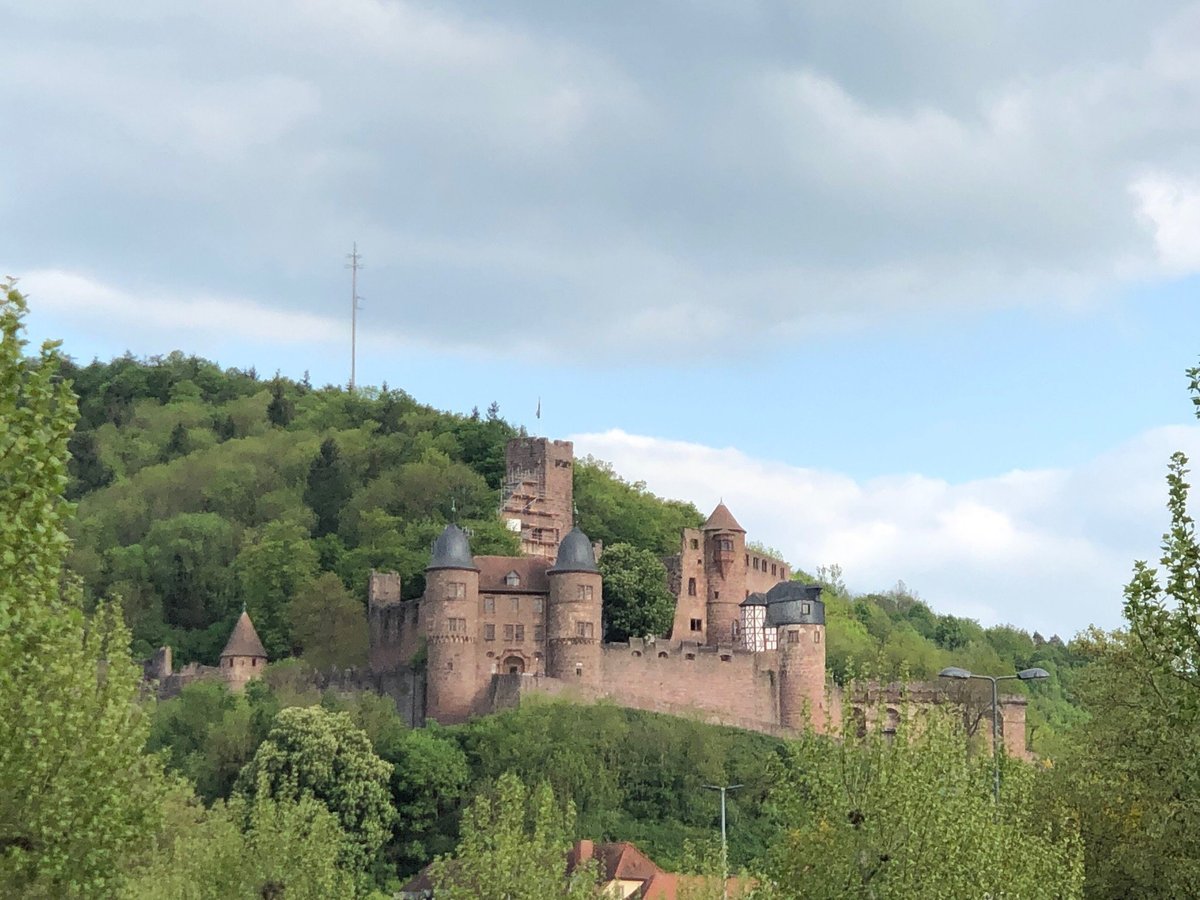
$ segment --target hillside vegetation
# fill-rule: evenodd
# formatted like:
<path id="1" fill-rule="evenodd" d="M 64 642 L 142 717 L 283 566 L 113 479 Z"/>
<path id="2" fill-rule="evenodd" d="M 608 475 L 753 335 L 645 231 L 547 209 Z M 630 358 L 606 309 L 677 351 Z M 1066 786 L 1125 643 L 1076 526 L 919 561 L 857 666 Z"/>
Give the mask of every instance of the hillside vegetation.
<path id="1" fill-rule="evenodd" d="M 79 397 L 80 420 L 71 443 L 69 496 L 79 501 L 70 566 L 81 578 L 90 599 L 120 595 L 138 656 L 169 643 L 179 660 L 213 663 L 244 603 L 273 659 L 303 654 L 316 664 L 360 664 L 365 650 L 364 590 L 371 568 L 401 572 L 405 597 L 420 596 L 430 543 L 452 517 L 471 530 L 476 553 L 515 553 L 515 539 L 497 520 L 506 442 L 518 433 L 493 404 L 483 414 L 439 412 L 388 386 L 351 392 L 277 377 L 263 381 L 253 371 L 223 370 L 209 361 L 176 353 L 147 361 L 128 357 L 65 368 Z M 930 679 L 947 664 L 998 674 L 1038 664 L 1052 673 L 1050 683 L 1038 688 L 1029 713 L 1035 748 L 1053 747 L 1053 734 L 1073 720 L 1071 672 L 1086 659 L 1055 637 L 1048 640 L 1005 625 L 986 629 L 971 620 L 936 614 L 905 586 L 852 598 L 835 567 L 794 577 L 826 584 L 829 668 L 839 683 L 850 677 Z M 607 463 L 587 457 L 575 467 L 575 499 L 580 523 L 593 539 L 663 554 L 677 552 L 680 529 L 704 521 L 691 502 L 659 499 L 639 483 L 627 483 Z"/>

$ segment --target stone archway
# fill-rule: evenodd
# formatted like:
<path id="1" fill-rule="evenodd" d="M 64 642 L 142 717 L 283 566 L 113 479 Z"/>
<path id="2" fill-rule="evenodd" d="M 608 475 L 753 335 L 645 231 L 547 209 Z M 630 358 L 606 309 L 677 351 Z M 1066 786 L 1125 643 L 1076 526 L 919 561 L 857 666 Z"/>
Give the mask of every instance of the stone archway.
<path id="1" fill-rule="evenodd" d="M 527 668 L 523 657 L 516 655 L 509 655 L 503 661 L 501 671 L 508 674 L 523 674 Z"/>

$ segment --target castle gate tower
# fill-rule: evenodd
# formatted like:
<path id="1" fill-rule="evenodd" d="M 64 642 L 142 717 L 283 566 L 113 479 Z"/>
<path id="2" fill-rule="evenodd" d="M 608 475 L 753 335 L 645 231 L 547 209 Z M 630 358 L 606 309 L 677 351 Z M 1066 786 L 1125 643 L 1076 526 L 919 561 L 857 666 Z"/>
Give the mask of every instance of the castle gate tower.
<path id="1" fill-rule="evenodd" d="M 705 572 L 708 591 L 706 606 L 707 620 L 704 624 L 705 639 L 707 646 L 733 646 L 740 643 L 741 603 L 746 597 L 745 532 L 722 501 L 716 508 L 702 527 L 705 549 Z"/>
<path id="2" fill-rule="evenodd" d="M 825 612 L 820 585 L 804 585 L 794 582 L 781 582 L 764 595 L 767 603 L 766 626 L 776 628 L 779 659 L 779 687 L 780 725 L 794 729 L 812 728 L 823 733 L 826 725 L 826 683 Z"/>
<path id="3" fill-rule="evenodd" d="M 463 722 L 473 714 L 479 687 L 476 652 L 479 627 L 479 571 L 471 554 L 467 534 L 451 523 L 434 542 L 431 560 L 426 570 L 426 587 L 421 609 L 427 640 L 427 717 L 443 724 Z"/>
<path id="4" fill-rule="evenodd" d="M 520 533 L 522 554 L 554 559 L 561 541 L 573 524 L 573 444 L 568 441 L 551 441 L 545 438 L 521 437 L 511 439 L 506 446 L 506 472 L 500 516 L 513 531 Z"/>
<path id="5" fill-rule="evenodd" d="M 572 683 L 594 688 L 599 686 L 601 673 L 601 640 L 602 582 L 590 539 L 578 528 L 574 528 L 566 536 L 559 547 L 555 565 L 547 571 L 550 587 L 547 620 L 547 675 Z"/>

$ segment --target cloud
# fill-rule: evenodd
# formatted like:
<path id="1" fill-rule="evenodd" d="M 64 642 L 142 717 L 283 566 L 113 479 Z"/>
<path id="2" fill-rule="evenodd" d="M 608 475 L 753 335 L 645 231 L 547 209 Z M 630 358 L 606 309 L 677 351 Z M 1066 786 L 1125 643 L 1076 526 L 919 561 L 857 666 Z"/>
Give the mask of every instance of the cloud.
<path id="1" fill-rule="evenodd" d="M 1158 560 L 1158 538 L 1167 529 L 1165 478 L 1167 459 L 1177 449 L 1200 454 L 1200 426 L 1152 429 L 1075 468 L 1011 472 L 958 484 L 911 473 L 858 481 L 841 474 L 750 457 L 740 451 L 612 431 L 572 436 L 577 452 L 610 461 L 625 478 L 644 481 L 658 495 L 693 500 L 705 513 L 723 499 L 748 531 L 748 537 L 778 548 L 795 565 L 811 573 L 820 565 L 839 564 L 852 591 L 885 590 L 901 579 L 937 611 L 969 616 L 988 624 L 1006 623 L 1067 637 L 1091 623 L 1110 628 L 1119 626 L 1122 592 L 1135 558 Z"/>
<path id="2" fill-rule="evenodd" d="M 14 126 L 0 150 L 0 217 L 19 223 L 4 251 L 20 270 L 82 271 L 132 297 L 140 292 L 129 271 L 182 295 L 243 296 L 258 307 L 320 315 L 339 282 L 341 254 L 357 239 L 369 263 L 363 293 L 392 300 L 369 310 L 380 330 L 490 354 L 535 351 L 560 360 L 581 340 L 605 356 L 684 359 L 717 349 L 732 358 L 797 338 L 888 326 L 900 318 L 1019 306 L 1086 310 L 1124 284 L 1185 274 L 1200 268 L 1192 233 L 1200 171 L 1200 85 L 1193 49 L 1200 38 L 1198 7 L 1152 1 L 1101 17 L 1078 1 L 1013 11 L 981 3 L 946 7 L 747 3 L 609 11 L 601 28 L 589 7 L 453 2 L 434 6 L 401 0 L 240 4 L 131 3 L 114 12 L 72 0 L 50 0 L 11 11 L 0 69 L 0 109 Z"/>

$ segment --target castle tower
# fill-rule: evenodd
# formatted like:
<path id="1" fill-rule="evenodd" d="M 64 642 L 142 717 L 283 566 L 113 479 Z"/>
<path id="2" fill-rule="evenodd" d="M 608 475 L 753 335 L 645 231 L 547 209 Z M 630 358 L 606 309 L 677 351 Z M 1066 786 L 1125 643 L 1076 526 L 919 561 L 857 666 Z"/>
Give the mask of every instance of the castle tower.
<path id="1" fill-rule="evenodd" d="M 555 565 L 547 571 L 550 589 L 547 617 L 547 675 L 594 689 L 599 686 L 601 678 L 601 639 L 602 583 L 591 542 L 579 528 L 574 528 L 566 536 L 559 547 Z"/>
<path id="2" fill-rule="evenodd" d="M 825 612 L 820 585 L 804 585 L 794 582 L 780 582 L 766 594 L 766 627 L 776 629 L 779 663 L 779 691 L 780 725 L 795 729 L 810 727 L 817 731 L 824 731 L 827 711 L 825 665 L 826 659 L 825 636 Z"/>
<path id="3" fill-rule="evenodd" d="M 409 661 L 402 658 L 401 648 L 404 626 L 404 609 L 401 603 L 401 579 L 397 572 L 377 572 L 373 570 L 369 574 L 368 589 L 369 665 L 374 673 L 393 672 Z"/>
<path id="4" fill-rule="evenodd" d="M 746 597 L 745 532 L 722 501 L 715 509 L 703 526 L 705 571 L 708 593 L 706 605 L 705 639 L 707 646 L 732 646 L 738 644 L 741 624 L 741 603 Z"/>
<path id="5" fill-rule="evenodd" d="M 554 559 L 561 541 L 573 524 L 573 444 L 568 441 L 551 441 L 545 438 L 519 437 L 510 440 L 506 447 L 506 474 L 500 515 L 510 529 L 521 535 L 521 553 L 528 555 Z"/>
<path id="6" fill-rule="evenodd" d="M 260 677 L 267 662 L 267 654 L 247 612 L 243 610 L 220 656 L 220 670 L 231 691 L 237 692 L 242 690 L 248 681 Z"/>
<path id="7" fill-rule="evenodd" d="M 421 608 L 428 643 L 426 716 L 443 724 L 462 722 L 472 716 L 479 687 L 476 655 L 479 626 L 479 571 L 471 554 L 467 534 L 451 523 L 434 542 L 431 559 L 426 571 L 425 593 Z"/>

